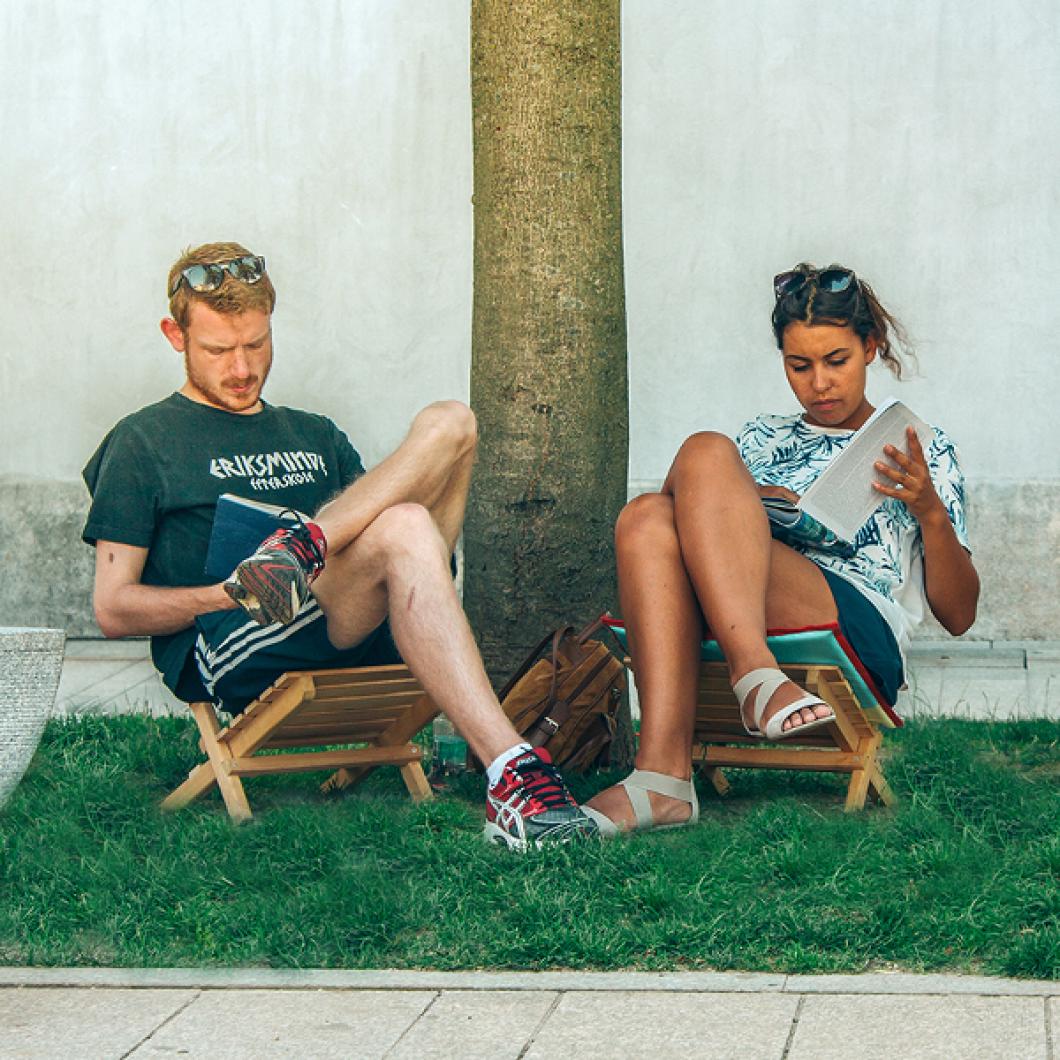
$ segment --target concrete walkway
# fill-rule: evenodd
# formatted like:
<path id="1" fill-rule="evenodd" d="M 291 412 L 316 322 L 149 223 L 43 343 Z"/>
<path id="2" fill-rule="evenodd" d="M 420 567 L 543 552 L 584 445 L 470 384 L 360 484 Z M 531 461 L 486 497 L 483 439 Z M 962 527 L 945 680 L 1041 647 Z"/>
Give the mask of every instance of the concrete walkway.
<path id="1" fill-rule="evenodd" d="M 493 1058 L 607 1058 L 785 1060 L 877 1060 L 993 1058 L 1000 1060 L 1060 1060 L 1060 982 L 1037 982 L 962 976 L 890 974 L 800 976 L 712 973 L 466 973 L 157 969 L 0 969 L 0 1058 L 198 1058 L 324 1057 Z"/>

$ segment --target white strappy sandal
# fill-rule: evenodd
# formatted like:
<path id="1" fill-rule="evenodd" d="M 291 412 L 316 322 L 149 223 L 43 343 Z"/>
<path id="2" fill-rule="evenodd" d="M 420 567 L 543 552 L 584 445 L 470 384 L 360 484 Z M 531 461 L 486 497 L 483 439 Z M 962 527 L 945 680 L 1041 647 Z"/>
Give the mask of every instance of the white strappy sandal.
<path id="1" fill-rule="evenodd" d="M 623 831 L 658 830 L 677 828 L 695 823 L 699 817 L 699 806 L 693 780 L 684 780 L 652 771 L 635 770 L 618 784 L 625 789 L 635 815 L 635 823 L 631 829 L 620 829 L 616 823 L 598 810 L 585 805 L 580 807 L 585 814 L 595 821 L 602 837 L 613 837 Z M 655 824 L 648 793 L 655 793 L 689 803 L 692 808 L 688 820 L 666 824 Z"/>
<path id="2" fill-rule="evenodd" d="M 808 694 L 777 711 L 762 730 L 761 721 L 769 700 L 781 685 L 792 680 L 777 668 L 759 668 L 751 671 L 734 683 L 733 688 L 740 705 L 741 719 L 748 734 L 772 741 L 780 740 L 831 724 L 836 719 L 834 714 L 795 726 L 787 730 L 782 728 L 784 722 L 803 708 L 823 706 L 831 711 L 830 706 L 818 697 Z M 748 697 L 757 689 L 752 712 L 755 728 L 748 727 L 744 708 Z"/>

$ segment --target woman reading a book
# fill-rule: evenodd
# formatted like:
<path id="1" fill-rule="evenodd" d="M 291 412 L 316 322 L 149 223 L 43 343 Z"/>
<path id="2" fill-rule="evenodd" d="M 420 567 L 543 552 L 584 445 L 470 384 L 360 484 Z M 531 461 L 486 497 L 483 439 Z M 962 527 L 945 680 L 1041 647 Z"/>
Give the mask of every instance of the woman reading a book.
<path id="1" fill-rule="evenodd" d="M 938 428 L 925 438 L 908 428 L 905 449 L 887 445 L 875 465 L 880 505 L 844 552 L 773 538 L 761 499 L 771 495 L 797 500 L 875 411 L 866 394 L 867 367 L 878 358 L 900 378 L 905 334 L 865 281 L 839 265 L 822 270 L 803 264 L 776 277 L 772 326 L 788 382 L 803 411 L 800 415 L 762 415 L 744 426 L 735 441 L 714 432 L 697 433 L 682 444 L 660 492 L 637 497 L 621 512 L 615 531 L 620 598 L 640 695 L 642 722 L 635 773 L 592 799 L 588 807 L 604 832 L 689 823 L 699 813 L 691 777 L 691 753 L 701 639 L 709 632 L 723 650 L 748 733 L 774 742 L 831 723 L 832 709 L 784 677 L 766 643 L 766 629 L 792 629 L 836 623 L 890 703 L 903 683 L 903 649 L 922 614 L 922 599 L 950 634 L 962 634 L 974 621 L 980 584 L 968 552 L 963 506 L 963 479 L 952 444 Z"/>

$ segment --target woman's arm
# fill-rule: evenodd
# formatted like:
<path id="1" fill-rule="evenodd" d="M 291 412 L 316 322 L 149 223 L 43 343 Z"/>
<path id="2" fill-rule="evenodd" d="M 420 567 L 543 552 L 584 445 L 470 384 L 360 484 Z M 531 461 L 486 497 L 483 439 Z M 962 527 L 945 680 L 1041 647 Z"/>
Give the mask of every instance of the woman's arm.
<path id="1" fill-rule="evenodd" d="M 958 539 L 945 507 L 935 490 L 921 444 L 915 430 L 910 427 L 907 431 L 909 454 L 905 454 L 892 446 L 885 447 L 885 453 L 897 466 L 877 462 L 875 467 L 895 485 L 874 482 L 874 487 L 883 494 L 903 502 L 919 523 L 923 542 L 925 590 L 932 613 L 953 636 L 963 634 L 975 620 L 980 585 L 978 575 L 969 555 Z"/>

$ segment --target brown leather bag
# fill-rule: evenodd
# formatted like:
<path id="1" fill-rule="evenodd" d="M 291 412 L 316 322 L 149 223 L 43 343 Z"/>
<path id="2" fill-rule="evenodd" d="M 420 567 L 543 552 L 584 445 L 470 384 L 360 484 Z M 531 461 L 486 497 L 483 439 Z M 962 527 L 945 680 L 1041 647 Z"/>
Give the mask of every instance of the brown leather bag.
<path id="1" fill-rule="evenodd" d="M 530 654 L 499 694 L 502 707 L 516 729 L 531 745 L 547 749 L 556 765 L 567 771 L 582 772 L 593 766 L 606 754 L 615 731 L 617 714 L 626 685 L 625 666 L 599 641 L 590 638 L 605 625 L 598 619 L 578 633 L 570 626 L 550 632 Z"/>

